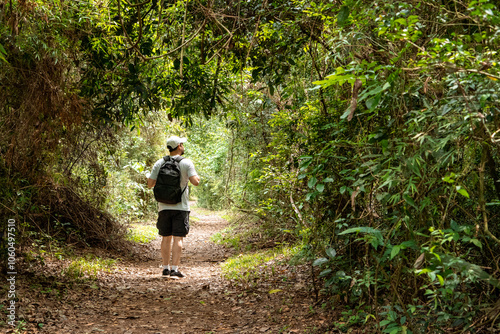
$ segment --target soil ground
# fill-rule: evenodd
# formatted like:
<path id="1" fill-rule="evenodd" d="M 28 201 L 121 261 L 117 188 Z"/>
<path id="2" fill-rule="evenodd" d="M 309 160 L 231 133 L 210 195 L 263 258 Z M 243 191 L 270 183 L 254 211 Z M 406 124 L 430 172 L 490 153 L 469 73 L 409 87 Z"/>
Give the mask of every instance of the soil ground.
<path id="1" fill-rule="evenodd" d="M 0 331 L 6 333 L 120 333 L 124 334 L 141 333 L 326 333 L 331 317 L 320 307 L 314 307 L 315 301 L 309 284 L 307 267 L 281 265 L 275 271 L 254 283 L 243 287 L 221 277 L 220 263 L 232 255 L 232 251 L 210 241 L 210 236 L 226 227 L 229 223 L 211 211 L 193 208 L 192 214 L 196 221 L 192 223 L 190 234 L 185 240 L 182 261 L 180 268 L 187 277 L 177 280 L 161 278 L 160 238 L 138 249 L 140 255 L 117 261 L 117 269 L 108 273 L 101 273 L 93 280 L 76 281 L 61 275 L 61 261 L 46 261 L 43 266 L 28 268 L 17 276 L 17 317 L 22 320 L 18 329 L 8 328 L 4 322 Z M 100 257 L 115 256 L 95 249 L 91 251 Z M 7 296 L 1 296 L 1 304 L 6 305 Z M 266 268 L 255 268 L 265 275 Z"/>

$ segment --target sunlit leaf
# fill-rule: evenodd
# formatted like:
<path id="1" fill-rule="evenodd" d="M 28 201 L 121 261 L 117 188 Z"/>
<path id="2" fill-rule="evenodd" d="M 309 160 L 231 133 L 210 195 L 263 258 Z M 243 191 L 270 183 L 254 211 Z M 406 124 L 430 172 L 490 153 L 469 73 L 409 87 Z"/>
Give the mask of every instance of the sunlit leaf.
<path id="1" fill-rule="evenodd" d="M 398 255 L 401 249 L 401 246 L 397 245 L 394 245 L 391 251 L 390 259 L 392 260 L 396 255 Z"/>
<path id="2" fill-rule="evenodd" d="M 456 186 L 456 189 L 458 193 L 465 197 L 470 198 L 468 193 L 465 189 L 460 186 Z"/>
<path id="3" fill-rule="evenodd" d="M 351 109 L 349 108 L 341 115 L 340 119 L 345 119 L 350 115 L 351 111 Z"/>

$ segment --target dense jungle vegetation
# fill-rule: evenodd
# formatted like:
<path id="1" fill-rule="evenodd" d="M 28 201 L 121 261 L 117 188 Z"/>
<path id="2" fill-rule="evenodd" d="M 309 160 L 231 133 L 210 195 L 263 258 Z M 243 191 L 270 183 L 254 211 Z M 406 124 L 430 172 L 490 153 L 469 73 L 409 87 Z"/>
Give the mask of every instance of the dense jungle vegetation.
<path id="1" fill-rule="evenodd" d="M 347 326 L 366 326 L 382 333 L 475 333 L 500 331 L 500 183 L 498 167 L 500 160 L 500 7 L 495 0 L 427 0 L 421 1 L 313 0 L 182 0 L 0 0 L 0 209 L 2 231 L 10 218 L 18 220 L 23 243 L 42 245 L 54 239 L 79 241 L 90 246 L 116 248 L 123 243 L 123 222 L 155 217 L 155 203 L 144 179 L 156 159 L 165 154 L 165 137 L 171 134 L 188 135 L 187 153 L 197 167 L 203 183 L 192 191 L 201 205 L 211 208 L 233 208 L 258 216 L 263 231 L 278 244 L 300 244 L 299 259 L 311 262 L 311 285 L 320 303 L 348 310 Z"/>

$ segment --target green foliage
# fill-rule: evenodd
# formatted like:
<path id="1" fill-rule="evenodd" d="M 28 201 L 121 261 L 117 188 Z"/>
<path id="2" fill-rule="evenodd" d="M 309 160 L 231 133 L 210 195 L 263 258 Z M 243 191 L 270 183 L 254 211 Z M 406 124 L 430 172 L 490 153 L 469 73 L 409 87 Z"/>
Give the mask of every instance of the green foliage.
<path id="1" fill-rule="evenodd" d="M 466 329 L 481 312 L 476 303 L 484 284 L 496 295 L 495 261 L 491 260 L 499 246 L 495 241 L 500 232 L 496 224 L 485 224 L 500 212 L 495 204 L 500 195 L 497 172 L 499 146 L 495 139 L 500 108 L 497 97 L 500 67 L 497 58 L 499 24 L 497 5 L 489 1 L 450 2 L 446 3 L 396 1 L 377 3 L 349 1 L 340 6 L 322 2 L 296 2 L 301 14 L 274 25 L 263 23 L 258 34 L 260 43 L 252 53 L 251 85 L 236 88 L 239 105 L 230 115 L 237 120 L 237 136 L 232 146 L 240 149 L 249 148 L 248 178 L 238 177 L 246 192 L 234 203 L 247 208 L 255 208 L 268 225 L 301 240 L 306 246 L 300 251 L 303 257 L 312 261 L 324 283 L 323 293 L 330 296 L 333 304 L 356 305 L 368 302 L 384 306 L 385 310 L 377 315 L 384 333 L 416 332 L 424 328 L 438 330 L 447 326 Z M 374 319 L 360 311 L 356 319 Z M 456 25 L 454 20 L 466 19 L 468 25 Z M 434 311 L 439 314 L 428 320 L 426 314 Z M 414 269 L 417 262 L 425 269 Z M 481 266 L 494 269 L 479 270 Z"/>
<path id="2" fill-rule="evenodd" d="M 298 251 L 298 247 L 281 247 L 276 249 L 266 250 L 261 250 L 253 253 L 241 254 L 232 257 L 222 263 L 221 266 L 224 276 L 241 284 L 247 285 L 251 283 L 254 279 L 259 277 L 260 272 L 259 267 L 266 266 L 264 267 L 272 266 L 275 261 L 282 261 L 295 255 Z"/>
<path id="3" fill-rule="evenodd" d="M 166 155 L 166 135 L 162 122 L 163 118 L 150 117 L 143 125 L 132 131 L 126 128 L 120 131 L 117 140 L 111 147 L 110 155 L 103 163 L 106 169 L 106 185 L 105 189 L 107 196 L 106 207 L 113 215 L 122 219 L 132 221 L 142 221 L 154 217 L 157 212 L 157 206 L 152 191 L 147 188 L 147 176 L 156 160 Z M 171 124 L 167 129 L 171 131 L 178 131 L 178 124 Z"/>
<path id="4" fill-rule="evenodd" d="M 210 240 L 215 243 L 218 244 L 231 247 L 238 251 L 239 249 L 240 251 L 240 240 L 242 236 L 239 234 L 235 234 L 235 227 L 233 226 L 234 227 L 229 227 L 219 232 L 218 232 L 211 236 Z"/>
<path id="5" fill-rule="evenodd" d="M 263 247 L 266 248 L 265 244 L 274 238 L 273 231 L 265 228 L 259 220 L 258 217 L 246 215 L 236 211 L 234 211 L 220 216 L 230 222 L 230 225 L 221 231 L 214 234 L 210 238 L 212 242 L 232 249 L 237 252 L 250 252 Z"/>
<path id="6" fill-rule="evenodd" d="M 58 224 L 70 235 L 77 234 L 89 241 L 98 234 L 69 219 L 71 212 L 92 212 L 83 221 L 109 226 L 102 208 L 123 219 L 142 220 L 156 213 L 150 190 L 145 189 L 145 174 L 164 151 L 164 133 L 188 135 L 187 156 L 193 159 L 203 182 L 192 192 L 202 205 L 216 209 L 232 205 L 262 218 L 262 230 L 277 240 L 301 243 L 300 255 L 313 263 L 324 285 L 320 294 L 334 306 L 350 308 L 344 319 L 353 325 L 364 322 L 388 333 L 452 330 L 459 331 L 481 331 L 479 302 L 492 303 L 498 296 L 498 266 L 495 258 L 500 246 L 498 224 L 492 224 L 500 212 L 499 159 L 500 64 L 497 59 L 500 40 L 500 12 L 496 1 L 345 1 L 341 4 L 329 1 L 262 2 L 253 0 L 236 4 L 176 1 L 170 3 L 147 1 L 135 4 L 119 1 L 103 7 L 92 1 L 65 2 L 58 7 L 47 1 L 8 1 L 0 10 L 0 106 L 0 193 L 8 202 L 1 212 L 5 216 L 13 214 L 28 223 L 41 215 L 46 228 Z M 243 269 L 257 264 L 245 257 L 227 266 Z M 165 128 L 151 119 L 155 115 L 164 123 L 176 116 L 188 130 L 171 121 Z M 249 279 L 228 269 L 229 277 Z M 374 315 L 357 305 L 371 304 Z M 273 256 L 268 254 L 255 255 L 262 262 Z M 203 6 L 220 15 L 207 15 Z M 141 133 L 127 133 L 130 128 Z"/>
<path id="7" fill-rule="evenodd" d="M 196 197 L 200 206 L 213 209 L 221 209 L 227 206 L 228 201 L 227 197 L 230 191 L 229 177 L 226 162 L 228 155 L 228 147 L 230 143 L 230 132 L 225 126 L 224 119 L 213 118 L 209 119 L 202 117 L 195 117 L 189 131 L 188 142 L 186 152 L 193 161 L 202 181 L 198 187 L 191 187 L 192 195 Z"/>
<path id="8" fill-rule="evenodd" d="M 148 243 L 156 239 L 158 235 L 158 231 L 156 227 L 147 225 L 137 224 L 132 224 L 128 231 L 126 238 L 130 241 L 137 243 L 142 243 L 140 244 Z"/>
<path id="9" fill-rule="evenodd" d="M 113 259 L 103 259 L 94 255 L 90 254 L 83 257 L 79 257 L 71 261 L 69 265 L 63 270 L 63 274 L 67 276 L 75 279 L 79 279 L 87 277 L 95 279 L 99 273 L 104 272 L 112 272 L 114 268 L 117 261 Z"/>

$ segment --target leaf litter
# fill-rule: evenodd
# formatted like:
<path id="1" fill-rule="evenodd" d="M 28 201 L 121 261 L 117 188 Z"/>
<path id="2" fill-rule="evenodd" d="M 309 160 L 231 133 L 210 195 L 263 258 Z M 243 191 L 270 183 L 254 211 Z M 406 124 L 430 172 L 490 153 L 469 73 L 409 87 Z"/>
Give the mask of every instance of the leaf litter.
<path id="1" fill-rule="evenodd" d="M 99 272 L 94 279 L 75 280 L 61 274 L 64 266 L 63 261 L 51 260 L 37 266 L 21 265 L 23 269 L 18 278 L 18 311 L 19 328 L 16 333 L 325 333 L 333 321 L 331 314 L 319 307 L 313 307 L 316 303 L 308 278 L 309 267 L 280 265 L 279 274 L 273 275 L 268 273 L 252 285 L 243 287 L 222 277 L 219 264 L 233 254 L 231 250 L 210 241 L 210 236 L 227 227 L 228 223 L 214 212 L 194 209 L 191 215 L 197 218 L 193 223 L 189 236 L 185 239 L 180 269 L 188 276 L 177 281 L 161 278 L 160 238 L 146 245 L 137 245 L 133 254 L 110 254 L 98 249 L 85 249 L 84 252 L 95 252 L 97 256 L 117 257 L 116 268 L 108 272 Z M 5 333 L 15 333 L 15 328 L 4 327 Z M 5 305 L 7 301 L 4 297 L 0 302 Z M 254 268 L 264 272 L 267 268 Z"/>

